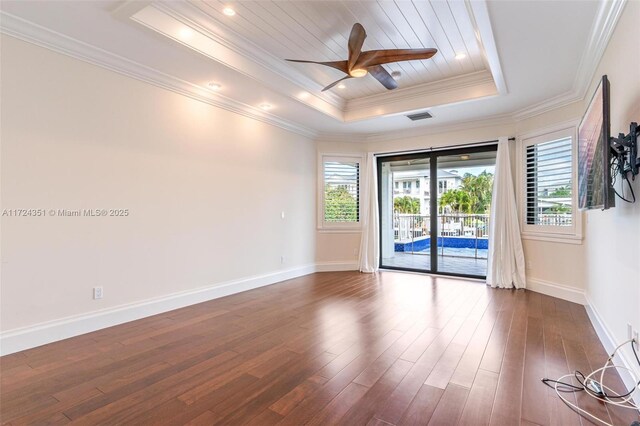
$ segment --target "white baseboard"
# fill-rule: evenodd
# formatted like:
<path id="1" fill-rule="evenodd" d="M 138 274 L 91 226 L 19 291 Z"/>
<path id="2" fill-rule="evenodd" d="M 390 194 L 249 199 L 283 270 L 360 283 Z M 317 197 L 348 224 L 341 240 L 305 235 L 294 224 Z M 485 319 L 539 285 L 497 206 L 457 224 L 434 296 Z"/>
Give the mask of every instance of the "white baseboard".
<path id="1" fill-rule="evenodd" d="M 586 298 L 587 303 L 585 307 L 590 320 L 597 334 L 607 353 L 611 354 L 621 342 L 616 341 L 601 316 L 597 311 L 595 307 L 591 302 L 587 296 Z M 619 351 L 614 360 L 616 364 L 626 367 L 640 375 L 640 369 L 638 368 L 636 360 L 623 351 Z M 635 387 L 636 383 L 628 371 L 624 369 L 617 370 L 627 389 L 631 389 Z M 637 402 L 638 393 L 636 393 L 635 401 Z"/>
<path id="2" fill-rule="evenodd" d="M 329 270 L 326 264 L 319 267 L 315 264 L 309 264 L 275 272 L 247 277 L 210 286 L 186 291 L 151 299 L 64 318 L 0 333 L 0 355 L 5 355 L 83 334 L 176 309 L 264 286 L 316 272 L 318 270 Z"/>
<path id="3" fill-rule="evenodd" d="M 359 267 L 357 261 L 333 261 L 310 264 L 265 274 L 252 276 L 151 299 L 64 318 L 0 333 L 0 355 L 5 355 L 83 334 L 199 303 L 287 280 L 316 272 L 343 271 L 357 271 Z M 528 279 L 527 289 L 580 304 L 586 304 L 584 293 L 580 290 L 536 279 Z"/>
<path id="4" fill-rule="evenodd" d="M 331 262 L 322 262 L 316 263 L 316 271 L 319 272 L 344 271 L 355 271 L 359 270 L 359 266 L 357 261 L 348 262 L 344 261 L 335 261 Z"/>
<path id="5" fill-rule="evenodd" d="M 584 291 L 576 288 L 562 285 L 535 278 L 527 278 L 527 290 L 529 290 L 575 303 L 583 305 L 587 303 Z"/>

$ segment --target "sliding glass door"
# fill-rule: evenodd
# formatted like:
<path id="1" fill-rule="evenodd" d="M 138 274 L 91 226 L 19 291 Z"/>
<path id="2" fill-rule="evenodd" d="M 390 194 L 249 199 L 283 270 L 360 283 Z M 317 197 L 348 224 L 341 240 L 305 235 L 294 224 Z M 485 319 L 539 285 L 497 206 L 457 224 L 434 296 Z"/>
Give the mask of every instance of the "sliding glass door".
<path id="1" fill-rule="evenodd" d="M 430 165 L 430 158 L 423 156 L 410 156 L 408 157 L 395 157 L 389 160 L 379 159 L 379 175 L 381 242 L 381 257 L 383 267 L 389 267 L 425 271 L 431 271 L 430 237 L 431 233 L 430 210 L 430 189 L 429 185 Z"/>
<path id="2" fill-rule="evenodd" d="M 479 147 L 383 157 L 378 158 L 381 257 L 380 266 L 384 268 L 428 272 L 471 277 L 486 277 L 490 202 L 495 163 L 496 145 Z"/>

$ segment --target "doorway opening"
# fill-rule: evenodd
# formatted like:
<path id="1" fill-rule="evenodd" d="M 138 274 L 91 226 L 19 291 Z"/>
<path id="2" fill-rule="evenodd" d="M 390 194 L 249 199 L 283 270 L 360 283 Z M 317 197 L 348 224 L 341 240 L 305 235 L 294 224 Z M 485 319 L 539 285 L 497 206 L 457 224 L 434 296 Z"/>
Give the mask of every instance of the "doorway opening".
<path id="1" fill-rule="evenodd" d="M 478 278 L 486 277 L 489 236 L 491 196 L 495 166 L 497 145 L 378 157 L 378 192 L 380 213 L 380 267 L 385 268 Z"/>

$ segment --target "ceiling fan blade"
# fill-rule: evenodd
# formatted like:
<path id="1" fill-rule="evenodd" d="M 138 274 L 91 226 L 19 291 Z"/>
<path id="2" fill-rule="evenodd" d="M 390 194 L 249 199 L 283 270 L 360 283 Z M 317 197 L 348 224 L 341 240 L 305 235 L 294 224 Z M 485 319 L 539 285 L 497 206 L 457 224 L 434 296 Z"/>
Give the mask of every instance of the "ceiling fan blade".
<path id="1" fill-rule="evenodd" d="M 424 49 L 400 49 L 378 50 L 366 51 L 361 53 L 358 60 L 355 65 L 356 68 L 366 68 L 371 66 L 384 64 L 394 62 L 429 59 L 437 53 L 437 49 L 431 48 Z"/>
<path id="2" fill-rule="evenodd" d="M 326 91 L 332 88 L 339 83 L 344 80 L 352 78 L 350 75 L 348 75 L 344 77 L 336 81 L 335 81 L 322 89 L 322 92 Z"/>
<path id="3" fill-rule="evenodd" d="M 397 89 L 398 85 L 394 78 L 380 65 L 377 65 L 367 68 L 368 72 L 382 84 L 386 89 L 390 90 Z"/>
<path id="4" fill-rule="evenodd" d="M 338 61 L 322 62 L 303 60 L 285 59 L 286 61 L 300 63 L 307 63 L 318 64 L 334 68 L 339 70 L 347 74 L 348 72 L 347 61 Z"/>
<path id="5" fill-rule="evenodd" d="M 352 28 L 348 43 L 348 49 L 349 53 L 348 60 L 348 70 L 352 70 L 359 57 L 364 41 L 367 36 L 364 27 L 359 23 L 355 23 Z"/>

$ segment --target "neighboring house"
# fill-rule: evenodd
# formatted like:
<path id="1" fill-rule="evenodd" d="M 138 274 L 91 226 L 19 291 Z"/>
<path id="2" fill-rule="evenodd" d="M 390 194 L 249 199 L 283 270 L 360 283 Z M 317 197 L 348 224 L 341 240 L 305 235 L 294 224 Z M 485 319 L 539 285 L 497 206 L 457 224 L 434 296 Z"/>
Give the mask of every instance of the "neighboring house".
<path id="1" fill-rule="evenodd" d="M 393 189 L 394 199 L 398 197 L 408 196 L 420 199 L 420 215 L 427 215 L 429 210 L 430 190 L 430 180 L 429 171 L 423 170 L 416 170 L 414 171 L 397 171 L 393 172 Z M 462 177 L 458 174 L 457 170 L 438 170 L 438 194 L 442 194 L 448 190 L 460 187 L 462 182 Z"/>

